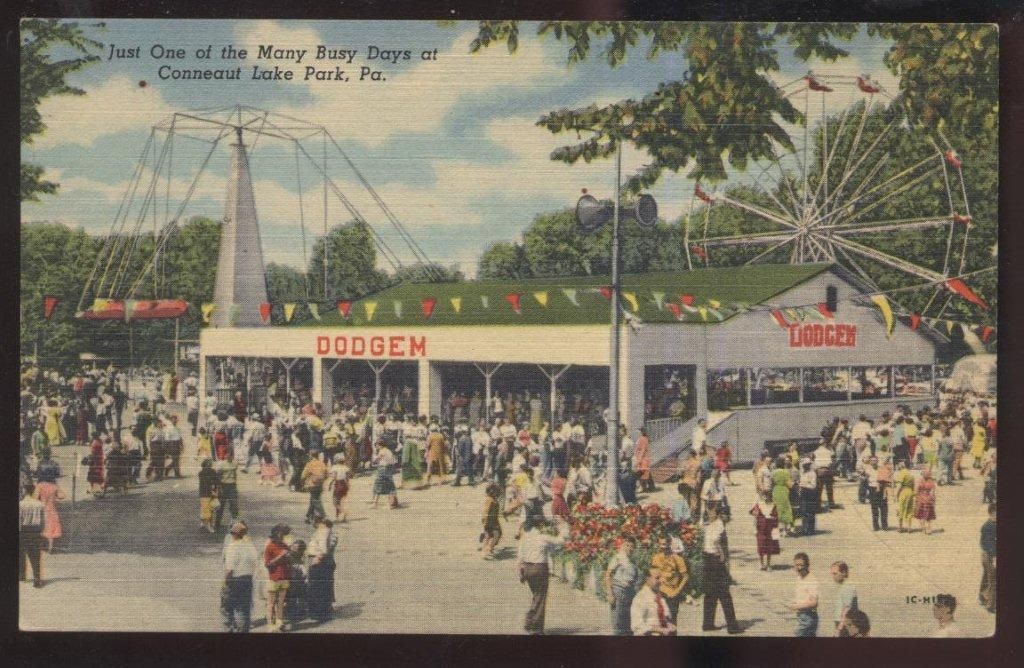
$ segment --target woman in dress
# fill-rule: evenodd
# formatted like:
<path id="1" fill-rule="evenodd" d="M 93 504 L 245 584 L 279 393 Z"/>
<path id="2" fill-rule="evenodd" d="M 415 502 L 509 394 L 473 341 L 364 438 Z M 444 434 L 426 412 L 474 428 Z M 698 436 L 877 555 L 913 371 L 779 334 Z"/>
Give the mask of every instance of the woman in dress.
<path id="1" fill-rule="evenodd" d="M 779 540 L 772 535 L 777 535 L 779 523 L 779 515 L 771 494 L 765 493 L 760 500 L 751 509 L 750 514 L 754 516 L 755 520 L 757 550 L 762 570 L 768 572 L 771 568 L 771 556 L 780 553 Z"/>
<path id="2" fill-rule="evenodd" d="M 788 458 L 780 456 L 777 461 L 777 466 L 772 475 L 772 487 L 771 494 L 777 513 L 779 525 L 786 531 L 787 535 L 792 535 L 792 529 L 794 522 L 792 506 L 790 502 L 790 491 L 793 485 L 788 464 Z"/>
<path id="3" fill-rule="evenodd" d="M 552 497 L 551 513 L 554 518 L 560 516 L 568 520 L 570 517 L 570 510 L 564 496 L 567 480 L 559 475 L 556 475 L 551 481 L 550 486 Z"/>
<path id="4" fill-rule="evenodd" d="M 982 458 L 987 448 L 986 435 L 986 424 L 984 420 L 979 419 L 973 426 L 973 433 L 971 437 L 971 442 L 970 453 L 973 459 L 972 467 L 980 470 Z"/>
<path id="5" fill-rule="evenodd" d="M 44 431 L 49 441 L 50 446 L 62 445 L 62 435 L 63 429 L 61 424 L 62 410 L 58 405 L 56 400 L 50 399 L 45 410 L 45 424 Z"/>
<path id="6" fill-rule="evenodd" d="M 639 430 L 640 435 L 636 441 L 635 448 L 633 455 L 633 466 L 638 475 L 641 487 L 641 489 L 647 492 L 653 492 L 655 488 L 650 469 L 651 465 L 649 449 L 649 438 L 645 427 Z"/>
<path id="7" fill-rule="evenodd" d="M 49 481 L 39 481 L 36 486 L 36 496 L 44 505 L 44 527 L 41 535 L 48 541 L 47 551 L 52 552 L 54 540 L 62 536 L 62 527 L 56 504 L 57 500 L 62 500 L 67 497 L 59 488 L 55 482 Z"/>
<path id="8" fill-rule="evenodd" d="M 91 493 L 102 492 L 104 488 L 105 474 L 105 461 L 103 444 L 98 434 L 96 435 L 91 443 L 88 464 L 87 481 L 90 485 L 89 492 Z"/>
<path id="9" fill-rule="evenodd" d="M 266 485 L 279 486 L 283 485 L 280 474 L 279 468 L 275 462 L 272 444 L 272 439 L 269 435 L 264 440 L 259 451 L 260 463 L 260 485 Z"/>
<path id="10" fill-rule="evenodd" d="M 731 479 L 730 473 L 731 455 L 731 450 L 727 442 L 723 442 L 716 451 L 715 456 L 715 468 L 723 473 L 728 485 L 733 486 L 734 484 Z"/>
<path id="11" fill-rule="evenodd" d="M 896 491 L 898 532 L 902 533 L 910 530 L 915 509 L 915 483 L 913 475 L 904 462 L 899 462 L 893 485 Z"/>
<path id="12" fill-rule="evenodd" d="M 931 522 L 936 519 L 935 504 L 935 483 L 931 476 L 930 470 L 925 468 L 920 479 L 917 484 L 914 517 L 921 521 L 926 535 L 930 535 L 931 531 Z"/>
<path id="13" fill-rule="evenodd" d="M 349 481 L 350 469 L 346 464 L 346 458 L 344 454 L 340 453 L 335 455 L 333 464 L 329 470 L 329 478 L 334 502 L 335 514 L 335 519 L 343 523 L 347 521 L 347 498 L 349 491 Z"/>
<path id="14" fill-rule="evenodd" d="M 377 470 L 372 492 L 373 496 L 372 506 L 376 508 L 380 496 L 390 496 L 390 508 L 398 508 L 397 494 L 393 477 L 393 467 L 397 460 L 389 448 L 380 442 L 377 447 L 373 462 Z"/>
<path id="15" fill-rule="evenodd" d="M 403 485 L 407 482 L 420 483 L 423 477 L 422 456 L 420 452 L 420 445 L 417 439 L 406 436 L 403 440 L 401 476 Z"/>

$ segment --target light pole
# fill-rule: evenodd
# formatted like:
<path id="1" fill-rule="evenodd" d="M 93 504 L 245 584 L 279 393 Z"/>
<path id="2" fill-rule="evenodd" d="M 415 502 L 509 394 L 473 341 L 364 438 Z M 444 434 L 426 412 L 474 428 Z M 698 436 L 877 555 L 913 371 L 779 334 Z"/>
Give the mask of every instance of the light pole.
<path id="1" fill-rule="evenodd" d="M 620 219 L 623 215 L 620 202 L 621 184 L 622 146 L 621 138 L 616 138 L 616 171 L 615 196 L 612 203 L 602 203 L 586 193 L 578 201 L 576 211 L 577 221 L 585 233 L 595 232 L 610 220 L 612 224 L 611 273 L 611 325 L 609 371 L 609 410 L 607 424 L 607 461 L 605 491 L 605 505 L 611 507 L 618 506 L 618 480 L 620 431 L 619 401 L 619 366 L 621 353 L 620 272 Z M 635 220 L 643 227 L 654 227 L 657 219 L 657 207 L 654 198 L 648 194 L 643 194 L 638 199 L 634 207 L 624 213 L 626 217 Z"/>

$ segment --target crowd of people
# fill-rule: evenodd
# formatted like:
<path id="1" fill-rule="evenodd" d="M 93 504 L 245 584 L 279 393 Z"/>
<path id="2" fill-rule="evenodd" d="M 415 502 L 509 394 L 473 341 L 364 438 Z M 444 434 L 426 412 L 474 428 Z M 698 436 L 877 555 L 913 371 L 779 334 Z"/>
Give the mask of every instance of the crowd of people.
<path id="1" fill-rule="evenodd" d="M 372 479 L 373 508 L 384 498 L 391 509 L 404 507 L 398 499 L 444 483 L 485 487 L 478 548 L 485 560 L 496 559 L 505 521 L 518 544 L 516 566 L 520 581 L 528 585 L 533 599 L 523 627 L 530 633 L 543 633 L 551 553 L 566 541 L 575 504 L 600 499 L 606 476 L 607 434 L 590 413 L 600 405 L 562 404 L 562 422 L 552 428 L 535 395 L 496 394 L 488 407 L 477 397 L 452 394 L 439 416 L 377 411 L 355 397 L 342 397 L 330 416 L 310 397 L 277 402 L 272 394 L 253 407 L 239 391 L 228 404 L 200 394 L 194 373 L 177 378 L 149 371 L 130 389 L 126 374 L 116 369 L 87 370 L 64 377 L 29 367 L 22 374 L 21 419 L 23 560 L 31 564 L 41 587 L 38 562 L 63 534 L 56 503 L 65 496 L 56 481 L 62 474 L 52 455 L 55 447 L 72 442 L 89 448 L 82 462 L 89 493 L 98 495 L 182 476 L 185 434 L 195 436 L 200 529 L 211 534 L 229 526 L 224 546 L 225 579 L 220 602 L 228 630 L 249 631 L 253 590 L 261 586 L 268 602 L 267 628 L 281 631 L 309 617 L 320 623 L 329 618 L 334 594 L 334 524 L 348 521 L 347 498 L 360 476 Z M 795 443 L 780 453 L 765 451 L 752 470 L 758 500 L 751 509 L 761 569 L 770 572 L 782 538 L 814 535 L 818 514 L 844 510 L 833 497 L 836 481 L 857 482 L 859 502 L 870 506 L 874 530 L 888 531 L 890 501 L 895 507 L 898 531 L 930 531 L 938 510 L 938 488 L 961 481 L 973 468 L 985 481 L 982 503 L 991 504 L 990 521 L 982 530 L 983 578 L 979 598 L 986 610 L 995 611 L 996 408 L 990 397 L 943 393 L 936 407 L 913 411 L 905 406 L 876 420 L 831 420 L 814 449 L 803 449 Z M 673 518 L 702 524 L 704 631 L 714 630 L 716 608 L 721 605 L 729 633 L 742 633 L 732 602 L 726 525 L 733 518 L 727 488 L 733 485 L 733 453 L 728 441 L 711 447 L 707 422 L 700 420 L 678 471 L 678 498 L 670 505 Z M 623 540 L 603 577 L 614 633 L 674 635 L 688 573 L 677 538 L 661 536 L 649 570 L 641 573 L 629 558 L 635 545 Z M 260 483 L 309 496 L 304 520 L 314 528 L 309 540 L 296 539 L 287 525 L 274 526 L 260 559 L 241 517 L 238 490 L 239 475 L 258 474 Z M 636 503 L 638 491 L 654 491 L 649 437 L 643 428 L 632 433 L 621 427 L 617 483 L 622 503 Z M 849 566 L 838 560 L 830 568 L 838 589 L 833 631 L 838 635 L 867 636 L 870 626 L 848 584 Z M 797 635 L 817 634 L 817 581 L 808 580 L 809 559 L 802 553 L 793 558 L 799 586 L 792 607 L 798 618 Z"/>

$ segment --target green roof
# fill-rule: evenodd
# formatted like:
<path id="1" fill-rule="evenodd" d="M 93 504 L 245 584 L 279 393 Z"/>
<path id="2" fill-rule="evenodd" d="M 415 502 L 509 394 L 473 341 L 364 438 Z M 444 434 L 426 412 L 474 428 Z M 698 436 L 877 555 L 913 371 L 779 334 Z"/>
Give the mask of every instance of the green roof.
<path id="1" fill-rule="evenodd" d="M 299 326 L 363 327 L 489 325 L 594 325 L 609 322 L 609 303 L 599 290 L 610 283 L 609 277 L 586 277 L 543 278 L 514 281 L 489 280 L 454 283 L 405 283 L 352 303 L 348 318 L 343 318 L 335 307 L 322 314 L 322 321 L 304 320 Z M 719 310 L 725 321 L 737 312 L 735 305 L 756 305 L 798 285 L 828 269 L 830 264 L 805 264 L 801 265 L 761 265 L 693 270 L 689 272 L 660 272 L 622 276 L 622 292 L 634 294 L 639 308 L 635 311 L 627 298 L 623 298 L 623 307 L 645 323 L 675 323 L 678 319 L 669 308 L 658 309 L 655 293 L 664 293 L 664 302 L 679 304 L 680 295 L 693 295 L 693 307 L 708 306 L 709 299 L 721 302 Z M 521 314 L 517 314 L 505 296 L 511 293 L 520 293 Z M 682 322 L 703 323 L 702 315 L 681 310 Z M 431 316 L 428 320 L 423 313 L 423 299 L 437 300 Z M 365 304 L 377 303 L 371 322 L 367 320 Z M 547 293 L 546 307 L 540 304 L 534 293 Z M 460 312 L 456 312 L 451 300 L 461 298 Z M 564 290 L 575 291 L 576 306 Z M 401 317 L 396 314 L 395 301 L 400 303 Z M 712 314 L 708 322 L 719 322 Z"/>

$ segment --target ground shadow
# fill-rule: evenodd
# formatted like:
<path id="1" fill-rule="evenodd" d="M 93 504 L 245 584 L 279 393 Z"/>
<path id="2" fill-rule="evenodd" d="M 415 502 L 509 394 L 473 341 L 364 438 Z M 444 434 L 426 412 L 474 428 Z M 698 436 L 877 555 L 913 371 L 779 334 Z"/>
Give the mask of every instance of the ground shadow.
<path id="1" fill-rule="evenodd" d="M 352 602 L 343 604 L 334 609 L 331 618 L 334 619 L 349 619 L 361 616 L 365 603 L 361 602 Z"/>
<path id="2" fill-rule="evenodd" d="M 507 560 L 516 556 L 518 549 L 514 546 L 506 546 L 496 550 L 494 554 L 494 560 Z"/>
<path id="3" fill-rule="evenodd" d="M 582 629 L 578 628 L 554 627 L 556 628 L 546 628 L 544 631 L 544 635 L 576 635 L 581 633 Z"/>

